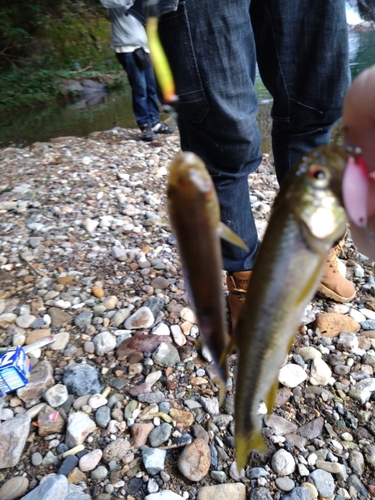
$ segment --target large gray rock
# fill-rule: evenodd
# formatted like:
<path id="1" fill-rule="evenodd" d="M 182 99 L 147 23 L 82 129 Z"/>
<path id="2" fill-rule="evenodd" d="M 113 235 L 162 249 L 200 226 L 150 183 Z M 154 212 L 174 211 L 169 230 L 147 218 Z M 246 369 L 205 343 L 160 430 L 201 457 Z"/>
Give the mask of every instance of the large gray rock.
<path id="1" fill-rule="evenodd" d="M 22 500 L 66 500 L 68 492 L 68 481 L 66 477 L 60 474 L 53 474 L 42 479 L 41 483 L 34 489 L 22 498 Z"/>
<path id="2" fill-rule="evenodd" d="M 4 422 L 0 426 L 0 469 L 8 468 L 17 465 L 20 460 L 30 429 L 31 417 L 27 414 L 22 414 Z"/>
<path id="3" fill-rule="evenodd" d="M 100 381 L 98 372 L 92 366 L 85 364 L 71 364 L 66 367 L 64 373 L 63 382 L 67 387 L 69 393 L 78 396 L 84 396 L 84 395 L 101 393 L 105 387 Z"/>

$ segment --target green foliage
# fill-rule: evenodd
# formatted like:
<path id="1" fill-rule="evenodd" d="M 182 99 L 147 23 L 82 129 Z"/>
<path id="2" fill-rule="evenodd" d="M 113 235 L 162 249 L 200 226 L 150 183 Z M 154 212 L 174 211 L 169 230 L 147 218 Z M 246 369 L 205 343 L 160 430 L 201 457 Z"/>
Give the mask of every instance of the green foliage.
<path id="1" fill-rule="evenodd" d="M 99 0 L 13 0 L 0 3 L 0 67 L 7 69 L 14 67 L 23 67 L 30 64 L 34 67 L 61 65 L 60 57 L 65 58 L 63 62 L 67 64 L 67 58 L 71 57 L 76 62 L 77 52 L 83 57 L 81 64 L 86 64 L 96 57 L 101 50 L 101 41 L 108 44 L 109 34 L 109 24 L 105 17 L 105 10 L 101 8 Z"/>
<path id="2" fill-rule="evenodd" d="M 70 91 L 63 90 L 60 84 L 62 80 L 78 80 L 86 78 L 95 78 L 105 82 L 107 90 L 120 89 L 126 87 L 126 79 L 122 70 L 111 75 L 107 73 L 104 75 L 95 71 L 91 70 L 79 72 L 65 69 L 59 70 L 47 69 L 31 70 L 27 68 L 10 70 L 0 73 L 0 112 L 4 112 L 27 107 L 35 107 L 48 104 L 60 100 L 68 100 L 74 93 Z"/>
<path id="3" fill-rule="evenodd" d="M 6 5 L 0 7 L 0 52 L 2 65 L 12 65 L 26 52 L 31 43 L 35 40 L 35 36 L 38 30 L 46 21 L 48 17 L 48 5 L 53 3 L 49 0 L 39 0 L 35 1 L 25 0 L 15 0 L 11 2 L 6 2 Z"/>
<path id="4" fill-rule="evenodd" d="M 49 70 L 41 70 L 32 72 L 26 69 L 15 71 L 9 71 L 1 74 L 0 79 L 0 111 L 6 111 L 15 107 L 20 108 L 53 101 L 59 96 L 59 91 L 55 77 Z"/>

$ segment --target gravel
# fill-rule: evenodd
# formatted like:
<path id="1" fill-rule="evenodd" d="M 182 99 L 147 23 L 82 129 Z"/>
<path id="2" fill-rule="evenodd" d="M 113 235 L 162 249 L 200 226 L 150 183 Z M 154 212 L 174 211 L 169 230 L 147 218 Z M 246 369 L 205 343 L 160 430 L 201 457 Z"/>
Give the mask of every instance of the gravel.
<path id="1" fill-rule="evenodd" d="M 56 342 L 28 353 L 33 368 L 30 381 L 25 387 L 6 396 L 0 428 L 0 498 L 83 500 L 119 498 L 158 500 L 213 500 L 230 496 L 239 500 L 333 498 L 375 498 L 375 386 L 373 377 L 375 362 L 375 291 L 374 264 L 355 250 L 349 235 L 342 256 L 348 277 L 356 284 L 357 298 L 347 306 L 315 297 L 303 318 L 299 333 L 279 377 L 280 387 L 273 415 L 267 420 L 263 404 L 258 417 L 264 421 L 263 433 L 268 446 L 265 457 L 251 453 L 244 471 L 236 471 L 234 443 L 233 396 L 235 389 L 236 355 L 229 356 L 230 372 L 225 402 L 220 406 L 210 354 L 204 346 L 188 300 L 175 241 L 169 227 L 165 206 L 165 189 L 169 162 L 179 150 L 178 135 L 165 136 L 150 145 L 140 141 L 137 131 L 117 128 L 83 138 L 63 137 L 22 149 L 10 147 L 1 150 L 0 213 L 0 337 L 3 347 L 24 346 L 52 334 Z M 270 158 L 264 154 L 262 165 L 250 177 L 250 194 L 260 235 L 265 229 L 277 186 Z"/>

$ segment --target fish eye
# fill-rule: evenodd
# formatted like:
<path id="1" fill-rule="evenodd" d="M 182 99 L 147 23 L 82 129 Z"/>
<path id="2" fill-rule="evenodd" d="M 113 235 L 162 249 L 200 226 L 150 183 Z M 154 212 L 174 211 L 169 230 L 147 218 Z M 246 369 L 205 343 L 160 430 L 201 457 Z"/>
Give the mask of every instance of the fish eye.
<path id="1" fill-rule="evenodd" d="M 309 171 L 309 176 L 311 179 L 315 179 L 321 181 L 325 179 L 326 179 L 327 174 L 324 168 L 318 165 L 315 165 L 311 167 Z"/>

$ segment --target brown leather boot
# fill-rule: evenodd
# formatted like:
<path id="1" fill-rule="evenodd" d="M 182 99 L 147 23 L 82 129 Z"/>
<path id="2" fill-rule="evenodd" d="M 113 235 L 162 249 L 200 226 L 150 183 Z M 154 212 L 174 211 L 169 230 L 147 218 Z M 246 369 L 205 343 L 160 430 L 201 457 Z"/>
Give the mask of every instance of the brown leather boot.
<path id="1" fill-rule="evenodd" d="M 338 255 L 341 251 L 341 247 L 340 243 L 331 249 L 327 259 L 322 279 L 317 291 L 323 296 L 334 300 L 343 303 L 351 301 L 355 297 L 356 293 L 355 286 L 339 272 L 338 265 Z"/>
<path id="2" fill-rule="evenodd" d="M 231 317 L 232 327 L 232 332 L 233 332 L 237 324 L 242 306 L 244 302 L 250 279 L 252 272 L 251 270 L 247 271 L 240 271 L 232 273 L 227 275 L 227 285 L 229 293 L 228 298 Z"/>

